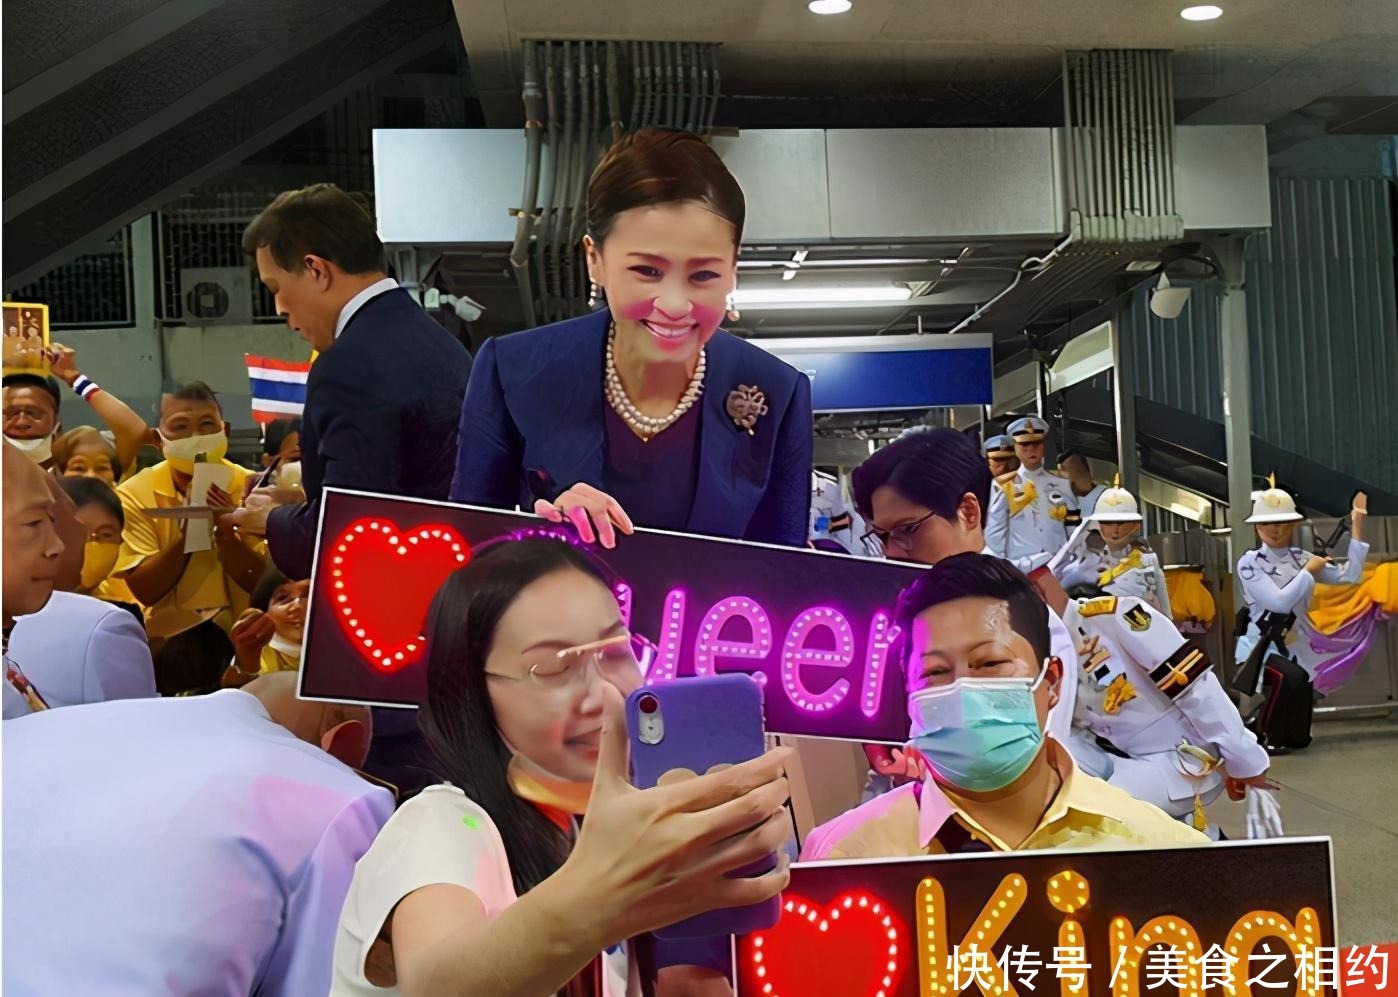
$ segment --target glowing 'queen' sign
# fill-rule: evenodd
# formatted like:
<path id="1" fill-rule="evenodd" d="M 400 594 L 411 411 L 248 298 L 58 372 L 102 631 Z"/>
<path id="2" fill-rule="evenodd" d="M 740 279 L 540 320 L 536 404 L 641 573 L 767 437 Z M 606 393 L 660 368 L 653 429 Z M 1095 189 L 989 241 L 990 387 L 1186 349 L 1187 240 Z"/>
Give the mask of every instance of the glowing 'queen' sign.
<path id="1" fill-rule="evenodd" d="M 641 530 L 611 551 L 593 550 L 619 576 L 618 599 L 630 627 L 656 644 L 646 681 L 737 671 L 750 672 L 763 687 L 769 731 L 899 743 L 907 735 L 902 670 L 892 650 L 898 634 L 891 617 L 897 594 L 922 568 L 843 556 Z M 433 591 L 484 543 L 539 528 L 538 520 L 513 513 L 330 489 L 325 494 L 305 660 L 301 672 L 303 696 L 389 705 L 415 705 L 425 694 L 423 620 Z"/>

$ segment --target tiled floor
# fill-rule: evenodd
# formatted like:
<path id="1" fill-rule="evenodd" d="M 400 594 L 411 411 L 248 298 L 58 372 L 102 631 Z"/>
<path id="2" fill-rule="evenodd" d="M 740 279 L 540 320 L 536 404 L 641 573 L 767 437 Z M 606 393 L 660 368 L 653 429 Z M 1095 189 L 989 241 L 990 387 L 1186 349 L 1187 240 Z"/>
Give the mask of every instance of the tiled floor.
<path id="1" fill-rule="evenodd" d="M 1359 722 L 1316 722 L 1314 743 L 1304 751 L 1275 759 L 1271 775 L 1284 787 L 1279 795 L 1287 835 L 1328 835 L 1333 838 L 1340 942 L 1349 945 L 1398 941 L 1398 720 Z M 1244 807 L 1221 798 L 1209 810 L 1231 838 L 1244 838 Z"/>

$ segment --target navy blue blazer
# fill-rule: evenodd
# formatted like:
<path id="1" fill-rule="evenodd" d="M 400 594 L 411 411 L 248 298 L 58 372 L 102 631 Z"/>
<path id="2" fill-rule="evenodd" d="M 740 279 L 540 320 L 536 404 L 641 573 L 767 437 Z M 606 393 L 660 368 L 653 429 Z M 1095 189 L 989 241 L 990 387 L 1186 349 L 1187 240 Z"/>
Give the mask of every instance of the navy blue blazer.
<path id="1" fill-rule="evenodd" d="M 268 548 L 278 568 L 293 579 L 309 578 L 318 525 L 321 490 L 325 485 L 424 498 L 445 499 L 449 491 L 456 450 L 456 424 L 472 362 L 466 347 L 423 311 L 407 292 L 397 288 L 370 299 L 351 318 L 331 348 L 318 356 L 310 369 L 300 438 L 302 473 L 307 503 L 274 509 L 267 522 Z"/>
<path id="2" fill-rule="evenodd" d="M 604 372 L 609 313 L 605 309 L 583 317 L 487 341 L 479 350 L 461 411 L 458 457 L 450 496 L 456 501 L 494 507 L 531 509 L 536 497 L 551 500 L 580 481 L 601 488 L 606 458 Z M 689 510 L 677 510 L 671 523 L 649 525 L 707 535 L 805 547 L 809 532 L 813 422 L 809 378 L 769 353 L 720 330 L 707 345 L 707 369 L 701 402 L 700 465 L 696 492 Z M 769 411 L 756 422 L 753 435 L 735 425 L 726 409 L 728 394 L 742 384 L 763 390 Z"/>

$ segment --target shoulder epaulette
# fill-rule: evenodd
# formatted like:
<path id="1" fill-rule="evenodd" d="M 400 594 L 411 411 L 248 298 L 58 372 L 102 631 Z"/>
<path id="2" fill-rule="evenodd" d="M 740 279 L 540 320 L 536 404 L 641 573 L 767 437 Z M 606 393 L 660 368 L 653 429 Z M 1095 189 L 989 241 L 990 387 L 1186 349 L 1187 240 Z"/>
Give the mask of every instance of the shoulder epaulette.
<path id="1" fill-rule="evenodd" d="M 1079 614 L 1085 617 L 1115 613 L 1117 604 L 1117 596 L 1103 596 L 1087 600 L 1079 605 Z"/>

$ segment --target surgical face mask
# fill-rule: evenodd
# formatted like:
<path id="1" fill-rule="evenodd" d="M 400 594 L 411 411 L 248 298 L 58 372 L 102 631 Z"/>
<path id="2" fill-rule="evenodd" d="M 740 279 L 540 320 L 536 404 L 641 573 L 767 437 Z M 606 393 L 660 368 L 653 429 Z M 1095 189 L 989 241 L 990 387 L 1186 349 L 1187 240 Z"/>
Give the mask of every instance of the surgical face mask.
<path id="1" fill-rule="evenodd" d="M 92 590 L 108 578 L 117 561 L 121 546 L 118 542 L 89 540 L 84 543 L 84 551 L 80 582 L 81 589 Z"/>
<path id="2" fill-rule="evenodd" d="M 217 462 L 227 454 L 228 440 L 226 434 L 221 431 L 217 433 L 199 435 L 173 440 L 165 436 L 163 432 L 159 433 L 164 457 L 174 469 L 192 475 L 196 456 L 204 453 L 208 462 Z"/>
<path id="3" fill-rule="evenodd" d="M 298 640 L 291 640 L 274 633 L 269 642 L 269 646 L 275 651 L 289 658 L 300 659 L 302 650 L 302 642 Z"/>
<path id="4" fill-rule="evenodd" d="M 41 465 L 51 459 L 53 436 L 48 436 L 35 439 L 18 439 L 6 436 L 6 441 L 20 450 L 35 463 Z"/>
<path id="5" fill-rule="evenodd" d="M 506 773 L 507 780 L 515 795 L 527 801 L 551 807 L 573 815 L 585 814 L 593 785 L 591 780 L 580 782 L 556 775 L 525 756 L 513 747 L 502 734 L 501 739 L 513 754 Z"/>
<path id="6" fill-rule="evenodd" d="M 972 792 L 992 792 L 1006 787 L 1025 772 L 1042 747 L 1044 736 L 1035 707 L 1034 693 L 1045 674 L 1042 670 L 1037 679 L 960 679 L 948 686 L 924 689 L 909 696 L 912 744 L 922 753 L 930 767 L 945 783 Z"/>

